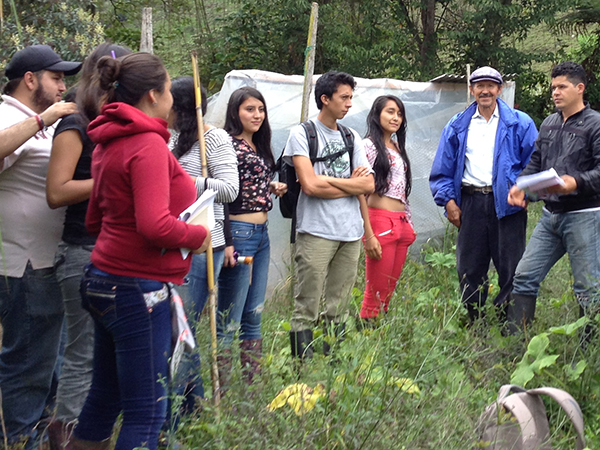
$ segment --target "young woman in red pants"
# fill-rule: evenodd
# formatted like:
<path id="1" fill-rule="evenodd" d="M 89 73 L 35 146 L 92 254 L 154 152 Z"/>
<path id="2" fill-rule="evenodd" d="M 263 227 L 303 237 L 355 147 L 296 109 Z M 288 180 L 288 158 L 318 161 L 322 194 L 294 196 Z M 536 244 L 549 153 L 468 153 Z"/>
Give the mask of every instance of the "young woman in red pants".
<path id="1" fill-rule="evenodd" d="M 408 200 L 411 189 L 411 169 L 405 146 L 407 124 L 404 105 L 400 99 L 391 95 L 377 97 L 367 117 L 367 133 L 364 142 L 367 156 L 375 172 L 376 193 L 360 197 L 361 211 L 364 222 L 364 234 L 363 241 L 366 257 L 366 286 L 360 316 L 365 322 L 373 321 L 382 309 L 387 312 L 390 300 L 405 262 L 408 248 L 414 242 L 416 235 L 412 225 Z"/>

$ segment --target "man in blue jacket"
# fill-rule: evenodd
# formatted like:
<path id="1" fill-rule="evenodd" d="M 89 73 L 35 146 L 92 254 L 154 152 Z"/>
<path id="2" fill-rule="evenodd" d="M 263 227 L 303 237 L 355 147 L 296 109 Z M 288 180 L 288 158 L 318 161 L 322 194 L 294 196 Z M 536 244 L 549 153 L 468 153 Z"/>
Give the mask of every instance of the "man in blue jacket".
<path id="1" fill-rule="evenodd" d="M 494 301 L 503 319 L 506 304 L 511 291 L 515 269 L 525 249 L 527 213 L 523 208 L 509 205 L 507 201 L 508 191 L 529 161 L 538 134 L 533 120 L 523 112 L 511 108 L 498 97 L 502 91 L 503 81 L 499 72 L 488 66 L 475 70 L 470 77 L 470 92 L 476 100 L 465 111 L 454 116 L 444 128 L 430 175 L 430 187 L 436 204 L 444 207 L 449 221 L 459 229 L 457 240 L 457 269 L 461 286 L 463 302 L 467 308 L 471 325 L 481 316 L 488 292 L 488 271 L 491 258 L 498 273 L 499 294 Z"/>

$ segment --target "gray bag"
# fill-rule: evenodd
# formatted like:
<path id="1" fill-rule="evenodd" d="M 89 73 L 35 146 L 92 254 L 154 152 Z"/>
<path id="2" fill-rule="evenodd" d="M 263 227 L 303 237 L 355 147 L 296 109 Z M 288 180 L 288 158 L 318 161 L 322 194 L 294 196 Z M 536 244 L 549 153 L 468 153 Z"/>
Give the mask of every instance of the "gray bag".
<path id="1" fill-rule="evenodd" d="M 547 387 L 527 390 L 515 385 L 505 385 L 500 388 L 497 400 L 486 408 L 479 420 L 477 427 L 477 436 L 481 439 L 472 449 L 503 450 L 551 450 L 549 425 L 544 404 L 539 395 L 544 394 L 554 399 L 566 413 L 570 419 L 577 434 L 577 450 L 583 450 L 585 446 L 583 415 L 578 404 L 571 395 L 560 389 Z"/>

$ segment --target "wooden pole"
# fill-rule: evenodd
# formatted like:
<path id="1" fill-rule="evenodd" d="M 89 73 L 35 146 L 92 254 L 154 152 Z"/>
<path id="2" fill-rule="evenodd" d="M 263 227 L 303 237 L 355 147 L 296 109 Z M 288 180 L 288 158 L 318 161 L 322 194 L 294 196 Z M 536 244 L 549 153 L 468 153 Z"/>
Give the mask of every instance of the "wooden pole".
<path id="1" fill-rule="evenodd" d="M 466 64 L 466 79 L 467 83 L 466 84 L 467 88 L 466 89 L 467 103 L 467 107 L 469 106 L 471 102 L 470 89 L 470 84 L 469 80 L 471 73 L 471 68 L 470 64 Z"/>
<path id="2" fill-rule="evenodd" d="M 213 257 L 212 244 L 209 244 L 206 252 L 207 262 L 207 269 L 208 299 L 210 321 L 211 339 L 211 375 L 213 390 L 213 400 L 218 412 L 218 408 L 220 404 L 220 392 L 219 377 L 217 361 L 217 334 L 216 319 L 217 291 L 214 278 L 214 261 Z M 204 137 L 204 126 L 202 112 L 202 104 L 199 72 L 196 52 L 192 51 L 192 59 L 195 99 L 198 130 L 198 136 L 203 177 L 208 177 L 208 168 L 206 154 L 206 145 Z"/>
<path id="3" fill-rule="evenodd" d="M 153 36 L 152 13 L 152 8 L 148 7 L 142 9 L 142 11 L 141 41 L 140 42 L 140 52 L 153 53 Z"/>
<path id="4" fill-rule="evenodd" d="M 302 123 L 308 119 L 308 115 L 310 100 L 310 96 L 312 89 L 312 78 L 314 71 L 314 63 L 317 34 L 318 16 L 318 3 L 312 2 L 311 11 L 308 35 L 307 44 L 305 55 L 304 80 L 301 115 L 300 119 Z"/>

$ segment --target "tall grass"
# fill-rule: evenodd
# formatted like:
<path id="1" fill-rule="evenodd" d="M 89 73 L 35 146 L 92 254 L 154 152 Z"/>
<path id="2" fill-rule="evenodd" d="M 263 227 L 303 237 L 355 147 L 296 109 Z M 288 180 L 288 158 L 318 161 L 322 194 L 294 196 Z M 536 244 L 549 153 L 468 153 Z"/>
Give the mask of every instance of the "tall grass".
<path id="1" fill-rule="evenodd" d="M 568 261 L 563 258 L 550 273 L 539 298 L 538 315 L 525 341 L 522 337 L 503 337 L 492 307 L 488 309 L 487 323 L 466 329 L 466 314 L 462 306 L 452 250 L 453 236 L 449 235 L 438 248 L 426 246 L 417 260 L 408 261 L 388 313 L 374 330 L 358 331 L 351 317 L 346 338 L 340 345 L 334 359 L 319 354 L 296 369 L 290 356 L 287 324 L 293 301 L 285 289 L 268 300 L 263 318 L 264 348 L 263 374 L 259 382 L 248 389 L 241 379 L 239 367 L 235 371 L 232 387 L 223 400 L 220 422 L 208 404 L 196 415 L 184 420 L 177 434 L 187 449 L 230 449 L 467 449 L 476 443 L 475 427 L 479 415 L 495 397 L 500 386 L 508 383 L 532 336 L 556 326 L 577 320 L 579 312 L 571 287 L 572 281 Z M 527 386 L 552 385 L 566 389 L 580 402 L 585 415 L 588 447 L 600 448 L 600 416 L 597 404 L 600 391 L 600 359 L 596 341 L 583 355 L 575 336 L 552 335 L 549 350 L 561 354 L 556 363 L 539 372 Z M 326 393 L 311 411 L 299 416 L 288 406 L 270 412 L 267 407 L 282 388 L 300 381 L 312 387 L 322 384 Z M 548 404 L 553 428 L 555 450 L 574 448 L 574 434 L 558 408 Z M 570 379 L 563 365 L 586 359 L 587 367 L 579 377 Z M 354 292 L 354 314 L 358 312 L 364 284 L 364 272 L 360 273 Z M 409 393 L 393 382 L 402 378 L 413 379 L 421 394 Z M 200 332 L 200 352 L 208 356 L 208 333 Z M 530 232 L 539 216 L 539 205 L 530 212 Z M 315 348 L 320 349 L 323 337 L 316 327 Z M 204 380 L 210 379 L 206 363 Z"/>

